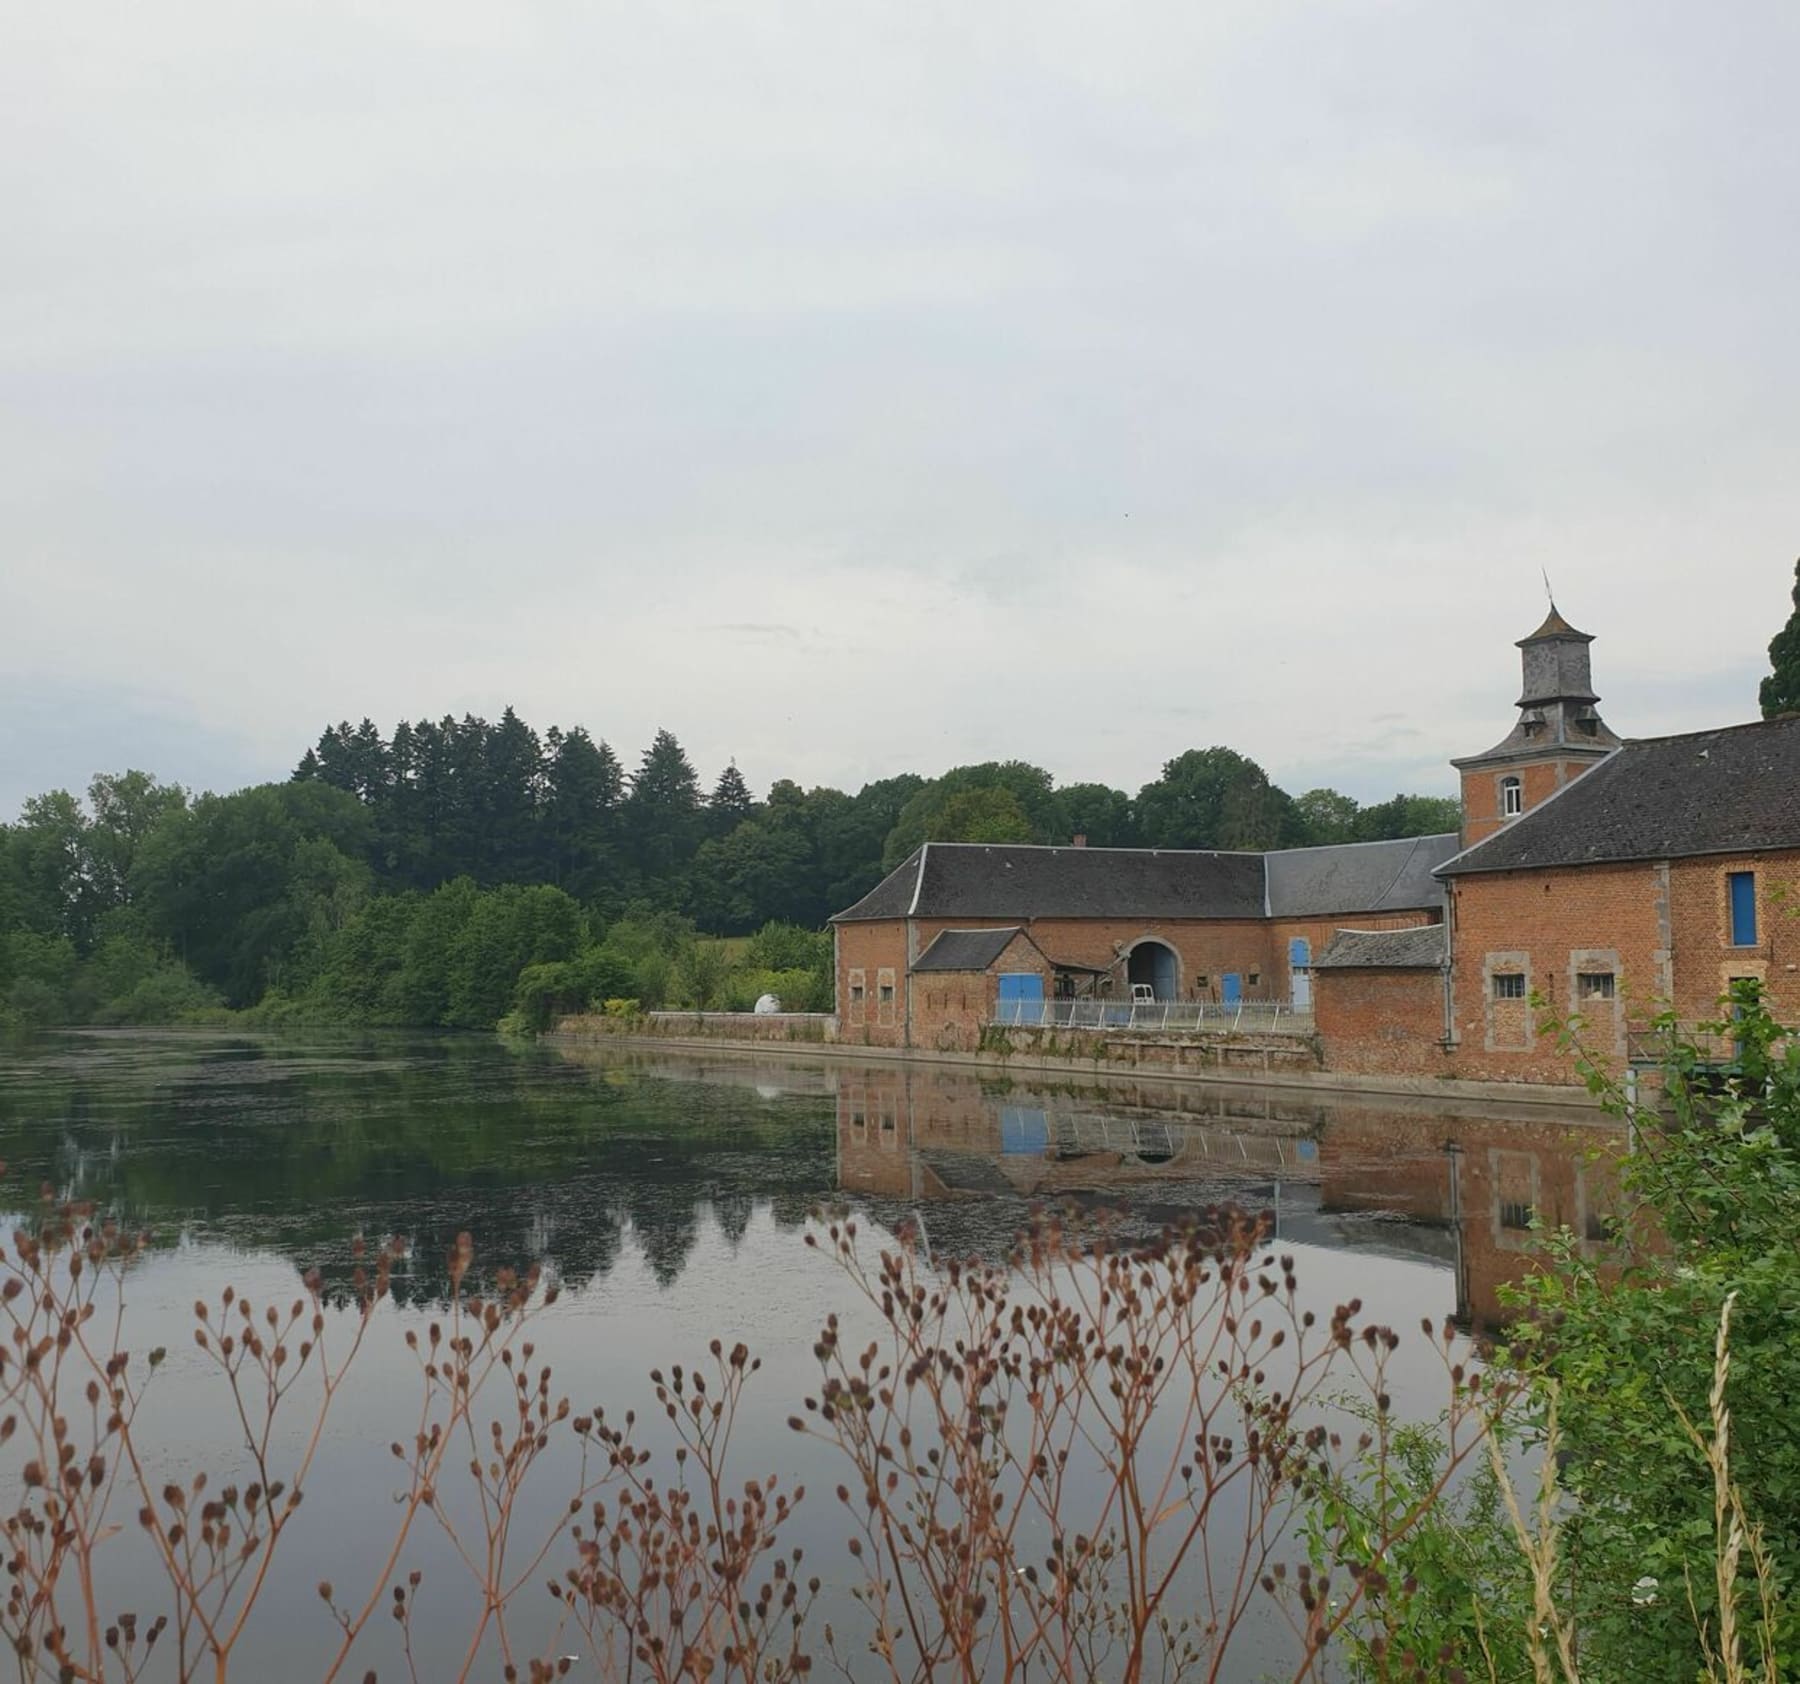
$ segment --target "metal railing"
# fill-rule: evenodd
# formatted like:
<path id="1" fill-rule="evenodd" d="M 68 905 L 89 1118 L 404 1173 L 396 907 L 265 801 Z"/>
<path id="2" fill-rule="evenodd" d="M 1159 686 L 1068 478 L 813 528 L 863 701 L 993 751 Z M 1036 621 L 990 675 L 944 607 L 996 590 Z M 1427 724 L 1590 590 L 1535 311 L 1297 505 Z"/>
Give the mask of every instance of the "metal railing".
<path id="1" fill-rule="evenodd" d="M 994 1026 L 1073 1029 L 1119 1029 L 1149 1032 L 1279 1033 L 1308 1034 L 1313 1026 L 1312 1013 L 1283 1002 L 1144 1001 L 1140 1002 L 1091 999 L 1055 999 L 1039 1001 L 1004 1001 L 998 1005 L 990 1021 Z"/>

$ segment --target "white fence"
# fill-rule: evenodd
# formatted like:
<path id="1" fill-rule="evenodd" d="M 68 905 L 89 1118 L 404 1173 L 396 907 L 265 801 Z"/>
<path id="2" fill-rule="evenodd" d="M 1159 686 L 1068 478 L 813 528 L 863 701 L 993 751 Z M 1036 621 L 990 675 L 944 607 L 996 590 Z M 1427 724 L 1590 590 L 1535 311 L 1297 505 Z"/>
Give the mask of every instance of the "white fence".
<path id="1" fill-rule="evenodd" d="M 1151 1032 L 1278 1033 L 1309 1034 L 1313 1026 L 1312 1013 L 1282 1002 L 1248 1001 L 1228 1004 L 1208 1001 L 1114 1001 L 1088 998 L 1001 1002 L 991 1021 L 996 1026 L 1095 1030 L 1112 1029 Z"/>

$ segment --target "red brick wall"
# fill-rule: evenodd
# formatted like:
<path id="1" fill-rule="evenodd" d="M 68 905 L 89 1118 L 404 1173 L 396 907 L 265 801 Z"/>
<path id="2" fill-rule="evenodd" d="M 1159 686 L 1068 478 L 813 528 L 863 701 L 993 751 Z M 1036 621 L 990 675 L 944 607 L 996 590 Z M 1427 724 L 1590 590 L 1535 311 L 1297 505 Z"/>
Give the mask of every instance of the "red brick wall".
<path id="1" fill-rule="evenodd" d="M 1522 811 L 1529 811 L 1598 762 L 1593 759 L 1553 757 L 1541 762 L 1469 768 L 1462 772 L 1463 846 L 1468 847 L 1492 834 L 1506 822 L 1501 810 L 1500 784 L 1505 777 L 1516 776 L 1521 780 Z"/>
<path id="2" fill-rule="evenodd" d="M 1332 969 L 1314 973 L 1315 1022 L 1325 1069 L 1363 1075 L 1411 1075 L 1454 1074 L 1441 1044 L 1444 1029 L 1443 978 L 1437 971 Z"/>
<path id="3" fill-rule="evenodd" d="M 919 972 L 910 979 L 913 1012 L 912 1046 L 939 1051 L 972 1051 L 978 1048 L 983 1027 L 992 1020 L 996 1009 L 1000 974 L 1034 973 L 1041 978 L 1046 999 L 1052 994 L 1052 967 L 1031 940 L 1022 935 L 1010 942 L 997 961 L 985 972 Z"/>
<path id="4" fill-rule="evenodd" d="M 848 923 L 837 926 L 837 991 L 838 1039 L 845 1043 L 897 1047 L 903 1045 L 907 989 L 906 925 L 901 919 L 888 921 Z M 893 994 L 891 1008 L 881 1003 L 880 991 L 884 977 L 890 977 Z M 860 1007 L 853 997 L 852 987 L 859 980 L 863 990 Z"/>
<path id="5" fill-rule="evenodd" d="M 1624 1063 L 1627 1026 L 1651 1018 L 1668 992 L 1668 958 L 1658 866 L 1639 863 L 1470 876 L 1453 881 L 1456 1074 L 1484 1079 L 1567 1082 L 1580 1080 L 1576 1062 L 1540 1027 L 1545 1018 L 1562 1019 L 1578 1011 L 1584 1019 L 1582 1042 L 1595 1058 L 1614 1070 Z M 1616 993 L 1613 1001 L 1576 1000 L 1579 974 L 1613 971 Z M 1526 995 L 1543 997 L 1542 1011 L 1525 999 L 1496 999 L 1493 978 L 1497 972 L 1523 972 Z"/>
<path id="6" fill-rule="evenodd" d="M 1732 977 L 1749 976 L 1762 980 L 1772 1001 L 1791 1012 L 1800 1002 L 1800 874 L 1799 850 L 1673 861 L 1668 868 L 1668 896 L 1675 955 L 1672 1004 L 1683 1021 L 1705 1020 L 1717 1015 L 1717 1002 Z M 1758 942 L 1753 948 L 1732 946 L 1725 877 L 1738 870 L 1756 873 Z"/>

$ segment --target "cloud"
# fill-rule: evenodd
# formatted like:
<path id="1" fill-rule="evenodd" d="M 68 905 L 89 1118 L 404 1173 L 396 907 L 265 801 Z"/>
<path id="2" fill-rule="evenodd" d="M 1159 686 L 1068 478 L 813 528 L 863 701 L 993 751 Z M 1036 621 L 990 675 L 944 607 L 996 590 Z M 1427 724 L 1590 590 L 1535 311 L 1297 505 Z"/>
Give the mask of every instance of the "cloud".
<path id="1" fill-rule="evenodd" d="M 1003 1 L 955 14 L 842 0 L 783 7 L 394 5 L 198 4 L 175 15 L 44 7 L 15 21 L 0 68 L 0 212 L 12 237 L 0 285 L 0 675 L 80 711 L 73 734 L 0 722 L 6 779 L 79 782 L 113 730 L 183 781 L 285 770 L 328 719 L 519 710 L 538 724 L 583 722 L 627 756 L 667 725 L 709 773 L 734 754 L 750 779 L 841 783 L 1004 753 L 1134 789 L 1184 747 L 1228 742 L 1281 776 L 1377 790 L 1401 775 L 1447 786 L 1446 761 L 1503 735 L 1547 567 L 1571 616 L 1591 630 L 1608 720 L 1629 734 L 1745 717 L 1791 582 L 1800 340 L 1789 330 L 1800 221 L 1782 216 L 1800 121 L 1782 79 L 1800 41 L 1793 8 L 1756 0 L 1716 18 L 1609 3 L 1533 18 L 1498 4 L 1326 9 L 1153 1 L 1095 22 L 1090 8 Z"/>

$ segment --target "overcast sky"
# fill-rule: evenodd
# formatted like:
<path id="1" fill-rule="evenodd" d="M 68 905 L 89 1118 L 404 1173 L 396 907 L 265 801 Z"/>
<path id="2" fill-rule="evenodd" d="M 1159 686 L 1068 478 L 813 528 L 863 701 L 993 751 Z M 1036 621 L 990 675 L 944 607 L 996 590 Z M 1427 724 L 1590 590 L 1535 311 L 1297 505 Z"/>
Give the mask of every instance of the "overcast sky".
<path id="1" fill-rule="evenodd" d="M 675 730 L 709 782 L 732 756 L 759 793 L 777 776 L 833 784 L 1012 755 L 1134 790 L 1183 748 L 1224 742 L 1256 757 L 1288 788 L 1449 791 L 1447 756 L 1484 749 L 1510 726 L 1520 638 L 1543 616 L 1545 569 L 1567 616 L 1591 632 L 1604 716 L 1630 736 L 1748 719 L 1800 552 L 1800 6 L 1733 4 L 1101 4 L 824 0 L 335 5 L 318 0 L 32 5 L 6 7 L 0 96 L 0 814 L 34 791 L 130 765 L 219 789 L 286 773 L 327 720 L 518 711 L 536 725 L 584 723 L 632 764 L 658 725 Z"/>

